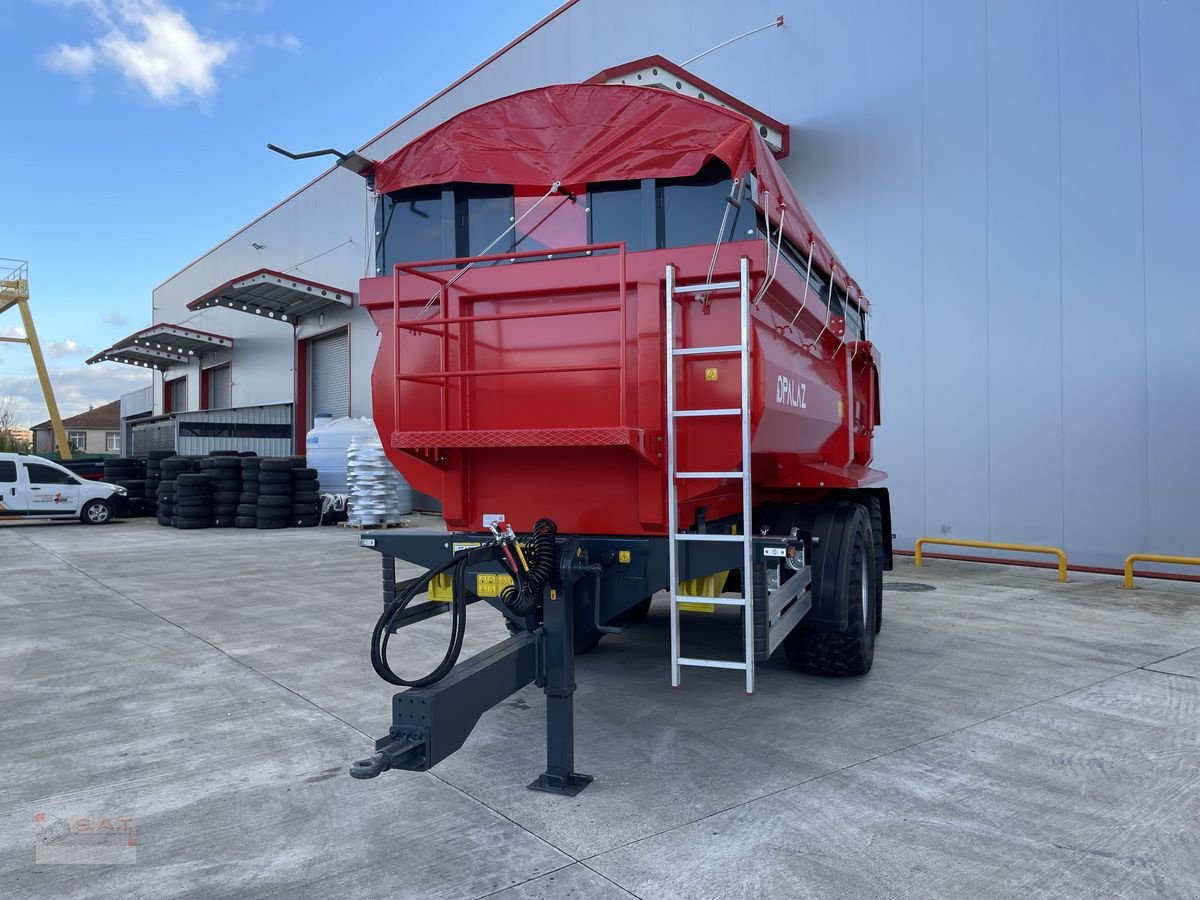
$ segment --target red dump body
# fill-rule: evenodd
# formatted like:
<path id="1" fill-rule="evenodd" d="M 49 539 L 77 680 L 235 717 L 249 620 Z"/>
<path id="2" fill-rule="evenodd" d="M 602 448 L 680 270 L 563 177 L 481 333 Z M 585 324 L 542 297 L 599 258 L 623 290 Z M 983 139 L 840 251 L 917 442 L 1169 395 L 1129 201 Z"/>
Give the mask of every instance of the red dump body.
<path id="1" fill-rule="evenodd" d="M 624 535 L 664 534 L 667 526 L 665 272 L 673 264 L 679 284 L 711 281 L 737 281 L 742 258 L 749 260 L 752 296 L 771 277 L 765 294 L 751 312 L 751 436 L 754 503 L 813 498 L 831 489 L 861 487 L 884 477 L 870 466 L 873 427 L 879 422 L 877 351 L 834 311 L 866 304 L 808 218 L 757 134 L 749 129 L 743 146 L 725 150 L 775 191 L 754 198 L 773 228 L 770 246 L 762 237 L 723 243 L 714 257 L 713 244 L 629 252 L 619 243 L 536 252 L 499 254 L 496 265 L 448 266 L 446 260 L 397 265 L 391 275 L 362 280 L 359 297 L 379 328 L 381 342 L 372 379 L 375 422 L 391 460 L 416 489 L 441 499 L 450 529 L 480 529 L 485 515 L 498 515 L 526 531 L 539 516 L 551 516 L 563 532 Z M 740 419 L 733 417 L 680 419 L 676 449 L 679 470 L 732 471 L 741 466 Z M 740 363 L 735 356 L 677 359 L 677 408 L 726 408 L 740 405 Z M 736 291 L 702 301 L 688 295 L 673 304 L 675 338 L 682 347 L 737 344 L 740 310 Z M 708 479 L 680 483 L 681 522 L 702 508 L 708 521 L 741 512 L 741 481 Z M 590 90 L 631 92 L 612 96 L 617 106 L 626 96 L 663 105 L 658 129 L 669 134 L 671 114 L 680 118 L 694 143 L 699 113 L 742 118 L 731 111 L 652 89 L 586 85 Z M 812 249 L 814 272 L 822 259 L 849 295 L 842 305 L 824 303 L 805 287 L 805 271 L 776 257 L 779 220 L 792 243 Z M 380 166 L 382 191 L 398 186 L 399 158 L 431 168 L 417 183 L 466 181 L 451 158 L 439 161 L 428 145 L 432 131 Z M 598 115 L 595 93 L 574 104 L 554 95 L 555 122 L 538 125 L 548 167 L 570 168 L 569 137 L 556 142 L 546 129 L 568 129 L 572 116 Z M 573 184 L 599 181 L 611 173 L 594 160 L 591 170 L 572 169 Z M 504 143 L 527 149 L 508 110 Z M 516 183 L 516 177 L 492 163 L 489 183 Z M 661 158 L 633 174 L 663 178 Z M 463 116 L 536 94 L 531 92 L 471 110 Z M 638 141 L 632 119 L 623 140 Z M 622 116 L 608 109 L 605 122 L 619 122 Z M 412 152 L 424 140 L 427 153 Z"/>

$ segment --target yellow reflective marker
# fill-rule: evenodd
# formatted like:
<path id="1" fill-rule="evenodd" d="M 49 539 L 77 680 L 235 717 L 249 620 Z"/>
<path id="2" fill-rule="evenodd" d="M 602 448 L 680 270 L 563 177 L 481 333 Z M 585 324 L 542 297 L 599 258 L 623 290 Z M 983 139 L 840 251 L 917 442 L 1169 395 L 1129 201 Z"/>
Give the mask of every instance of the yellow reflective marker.
<path id="1" fill-rule="evenodd" d="M 618 554 L 618 562 L 627 564 L 631 562 L 631 551 L 627 550 L 620 550 Z"/>
<path id="2" fill-rule="evenodd" d="M 719 377 L 718 369 L 714 367 L 705 368 L 705 381 L 717 381 Z"/>

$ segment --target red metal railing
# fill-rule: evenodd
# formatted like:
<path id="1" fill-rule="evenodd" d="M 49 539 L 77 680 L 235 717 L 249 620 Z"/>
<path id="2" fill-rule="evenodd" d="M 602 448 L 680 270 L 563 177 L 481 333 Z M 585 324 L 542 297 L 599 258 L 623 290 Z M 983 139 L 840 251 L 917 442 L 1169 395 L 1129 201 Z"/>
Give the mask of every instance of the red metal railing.
<path id="1" fill-rule="evenodd" d="M 576 446 L 592 444 L 631 444 L 640 447 L 642 436 L 629 426 L 627 403 L 628 314 L 626 245 L 622 241 L 536 250 L 395 264 L 393 271 L 394 374 L 395 378 L 392 447 L 431 450 L 441 447 L 502 446 Z M 619 371 L 619 423 L 613 427 L 451 431 L 450 426 L 448 380 L 478 377 L 559 374 L 603 371 Z M 451 291 L 467 270 L 479 264 L 510 262 L 523 259 L 577 259 L 607 250 L 616 250 L 618 304 L 589 307 L 569 307 L 469 315 L 449 315 Z M 611 313 L 618 313 L 618 360 L 611 364 L 543 366 L 517 369 L 473 369 L 465 367 L 464 340 L 459 340 L 458 365 L 452 369 L 448 328 L 478 323 Z M 404 431 L 401 427 L 401 383 L 405 381 L 440 385 L 439 431 Z M 440 367 L 435 371 L 403 373 L 399 339 L 402 332 L 441 336 Z M 401 320 L 400 278 L 403 273 L 436 283 L 438 288 L 420 314 L 437 304 L 437 317 Z M 467 295 L 493 301 L 528 299 L 538 291 L 515 291 L 497 294 L 465 291 Z M 446 266 L 440 272 L 426 270 Z M 465 407 L 465 394 L 459 393 Z"/>

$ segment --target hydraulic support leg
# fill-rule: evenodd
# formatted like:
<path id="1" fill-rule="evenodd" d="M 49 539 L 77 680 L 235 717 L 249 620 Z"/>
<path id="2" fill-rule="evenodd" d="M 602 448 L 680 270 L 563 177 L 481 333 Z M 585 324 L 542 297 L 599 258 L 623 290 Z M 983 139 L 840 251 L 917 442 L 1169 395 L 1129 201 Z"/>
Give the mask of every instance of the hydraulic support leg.
<path id="1" fill-rule="evenodd" d="M 535 790 L 572 796 L 580 792 L 593 780 L 592 776 L 574 772 L 574 739 L 573 696 L 575 689 L 574 672 L 574 612 L 577 582 L 589 570 L 578 553 L 578 542 L 573 537 L 565 543 L 560 558 L 561 588 L 546 587 L 543 599 L 543 665 L 547 728 L 547 769 L 528 788 Z"/>

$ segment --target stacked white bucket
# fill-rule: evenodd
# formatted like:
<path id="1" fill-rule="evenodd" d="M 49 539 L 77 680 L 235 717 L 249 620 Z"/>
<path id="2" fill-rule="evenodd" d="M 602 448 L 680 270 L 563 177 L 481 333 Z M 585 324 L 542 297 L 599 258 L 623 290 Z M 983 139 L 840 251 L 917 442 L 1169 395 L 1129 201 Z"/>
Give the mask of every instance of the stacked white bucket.
<path id="1" fill-rule="evenodd" d="M 378 525 L 395 524 L 412 512 L 412 490 L 387 458 L 372 420 L 318 416 L 311 431 L 307 434 L 306 446 L 309 465 L 317 470 L 323 494 L 347 495 L 349 523 L 359 525 Z"/>

